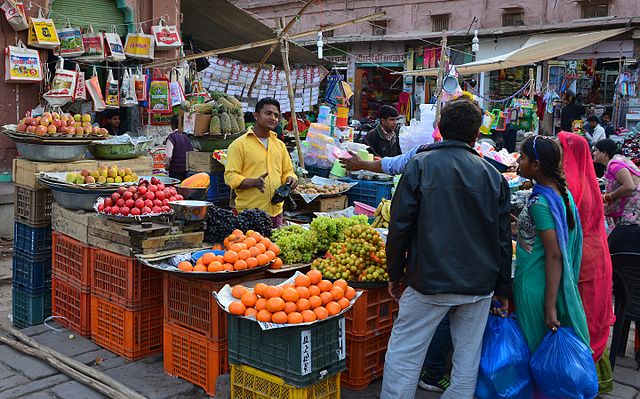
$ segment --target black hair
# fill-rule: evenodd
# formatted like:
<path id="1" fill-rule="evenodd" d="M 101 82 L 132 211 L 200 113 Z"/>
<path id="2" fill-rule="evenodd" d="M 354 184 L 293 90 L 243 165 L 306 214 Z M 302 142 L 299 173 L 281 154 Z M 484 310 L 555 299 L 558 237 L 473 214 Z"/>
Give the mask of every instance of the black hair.
<path id="1" fill-rule="evenodd" d="M 594 144 L 595 148 L 602 152 L 606 153 L 610 157 L 608 158 L 613 158 L 615 155 L 620 154 L 620 149 L 618 145 L 614 140 L 610 139 L 603 139 Z"/>
<path id="2" fill-rule="evenodd" d="M 440 132 L 445 140 L 455 140 L 462 141 L 466 143 L 470 143 L 476 140 L 478 136 L 483 117 L 481 110 L 477 105 L 463 97 L 445 105 L 442 110 L 439 125 Z"/>
<path id="3" fill-rule="evenodd" d="M 610 112 L 606 112 L 604 113 L 603 113 L 602 117 L 607 116 L 611 119 L 612 116 Z"/>
<path id="4" fill-rule="evenodd" d="M 275 106 L 278 110 L 281 113 L 280 104 L 275 98 L 267 97 L 264 98 L 260 99 L 256 105 L 255 110 L 255 112 L 260 112 L 260 111 L 263 107 L 267 105 L 271 105 Z"/>
<path id="5" fill-rule="evenodd" d="M 179 120 L 178 116 L 174 114 L 171 119 L 171 128 L 175 130 L 176 129 L 178 129 L 179 125 Z"/>
<path id="6" fill-rule="evenodd" d="M 588 118 L 588 122 L 599 122 L 599 118 L 597 116 L 593 115 Z"/>
<path id="7" fill-rule="evenodd" d="M 384 105 L 380 108 L 379 115 L 380 119 L 394 118 L 398 118 L 398 113 L 397 109 L 392 106 L 388 105 Z"/>
<path id="8" fill-rule="evenodd" d="M 574 230 L 576 223 L 572 208 L 571 209 L 568 193 L 568 188 L 562 167 L 562 147 L 553 139 L 542 136 L 528 137 L 523 143 L 521 151 L 531 160 L 535 160 L 539 162 L 543 172 L 547 177 L 555 179 L 562 196 L 566 209 L 567 224 L 570 230 Z"/>

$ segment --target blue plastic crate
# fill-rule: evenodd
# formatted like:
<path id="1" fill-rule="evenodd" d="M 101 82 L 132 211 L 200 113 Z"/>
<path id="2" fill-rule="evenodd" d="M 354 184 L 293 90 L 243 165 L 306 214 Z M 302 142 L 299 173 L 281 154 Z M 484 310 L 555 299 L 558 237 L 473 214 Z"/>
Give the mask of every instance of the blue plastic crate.
<path id="1" fill-rule="evenodd" d="M 224 177 L 224 172 L 215 172 L 213 173 L 209 173 L 210 177 L 210 184 L 209 189 L 207 195 L 207 200 L 213 202 L 229 201 L 230 197 L 231 190 L 229 186 L 225 184 Z"/>
<path id="2" fill-rule="evenodd" d="M 38 290 L 30 290 L 14 283 L 13 287 L 12 304 L 12 315 L 14 327 L 23 328 L 35 325 L 42 324 L 46 318 L 50 316 L 52 312 L 52 306 L 51 289 L 50 287 Z"/>
<path id="3" fill-rule="evenodd" d="M 43 255 L 39 257 L 34 257 L 29 254 L 19 250 L 15 250 L 13 257 L 13 282 L 31 290 L 38 290 L 51 286 L 52 268 L 51 255 Z"/>
<path id="4" fill-rule="evenodd" d="M 393 182 L 384 182 L 376 181 L 358 180 L 347 178 L 341 180 L 349 183 L 356 182 L 358 183 L 347 192 L 347 196 L 349 201 L 349 205 L 352 205 L 356 201 L 364 203 L 373 207 L 377 207 L 383 198 L 391 199 L 392 195 Z"/>
<path id="5" fill-rule="evenodd" d="M 22 251 L 34 257 L 38 257 L 46 255 L 51 255 L 52 243 L 52 231 L 51 226 L 37 227 L 32 227 L 19 222 L 14 222 L 14 250 Z"/>
<path id="6" fill-rule="evenodd" d="M 325 178 L 329 178 L 331 168 L 323 168 L 312 166 L 305 165 L 305 170 L 307 170 L 308 174 L 307 178 L 310 178 L 314 176 L 317 176 Z"/>

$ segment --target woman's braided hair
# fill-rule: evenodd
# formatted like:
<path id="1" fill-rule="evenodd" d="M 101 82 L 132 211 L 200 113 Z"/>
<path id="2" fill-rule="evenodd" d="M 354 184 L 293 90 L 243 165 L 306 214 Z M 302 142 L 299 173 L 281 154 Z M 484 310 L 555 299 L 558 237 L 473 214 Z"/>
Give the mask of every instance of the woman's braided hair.
<path id="1" fill-rule="evenodd" d="M 546 176 L 555 180 L 561 193 L 566 209 L 566 216 L 569 229 L 573 230 L 576 224 L 573 212 L 570 204 L 567 184 L 562 167 L 562 150 L 559 144 L 555 140 L 541 136 L 527 138 L 522 146 L 522 151 L 526 154 L 529 159 L 539 161 L 541 167 L 543 172 Z"/>

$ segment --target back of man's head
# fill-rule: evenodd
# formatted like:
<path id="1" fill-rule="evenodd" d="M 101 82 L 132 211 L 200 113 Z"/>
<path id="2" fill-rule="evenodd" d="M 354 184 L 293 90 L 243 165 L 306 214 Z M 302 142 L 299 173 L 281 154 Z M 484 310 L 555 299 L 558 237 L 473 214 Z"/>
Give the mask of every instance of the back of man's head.
<path id="1" fill-rule="evenodd" d="M 462 98 L 449 103 L 443 107 L 439 124 L 439 130 L 445 140 L 456 140 L 471 144 L 475 142 L 478 136 L 483 117 L 481 110 L 477 105 L 466 99 Z"/>
<path id="2" fill-rule="evenodd" d="M 171 127 L 173 130 L 177 130 L 179 126 L 179 118 L 177 115 L 173 115 L 171 119 Z"/>
<path id="3" fill-rule="evenodd" d="M 380 109 L 379 115 L 381 119 L 396 118 L 398 117 L 398 113 L 397 109 L 392 106 L 388 105 L 383 105 Z"/>

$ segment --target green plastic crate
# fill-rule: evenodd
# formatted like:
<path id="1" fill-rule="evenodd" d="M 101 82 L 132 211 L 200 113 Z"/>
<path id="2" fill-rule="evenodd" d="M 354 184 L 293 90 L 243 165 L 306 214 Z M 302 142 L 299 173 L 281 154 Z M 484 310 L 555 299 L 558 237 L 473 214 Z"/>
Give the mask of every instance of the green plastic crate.
<path id="1" fill-rule="evenodd" d="M 282 378 L 286 383 L 296 387 L 305 387 L 336 374 L 346 369 L 346 347 L 344 321 L 344 317 L 334 318 L 307 326 L 291 327 L 267 330 L 262 330 L 257 322 L 245 318 L 229 315 L 228 324 L 228 360 L 230 364 L 244 364 L 258 369 Z"/>
<path id="2" fill-rule="evenodd" d="M 35 325 L 42 324 L 46 318 L 50 316 L 52 312 L 51 290 L 50 286 L 46 288 L 37 290 L 31 290 L 14 283 L 12 298 L 12 315 L 14 327 L 23 328 Z"/>

